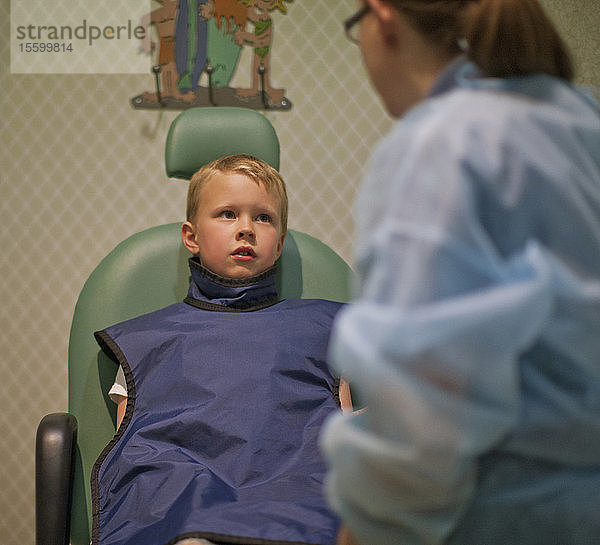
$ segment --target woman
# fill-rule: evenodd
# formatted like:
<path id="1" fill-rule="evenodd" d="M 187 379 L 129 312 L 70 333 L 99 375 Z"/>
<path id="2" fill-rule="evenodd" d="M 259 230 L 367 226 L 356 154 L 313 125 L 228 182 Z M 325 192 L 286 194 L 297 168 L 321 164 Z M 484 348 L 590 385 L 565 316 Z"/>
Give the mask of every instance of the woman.
<path id="1" fill-rule="evenodd" d="M 338 542 L 367 545 L 436 544 L 479 545 L 586 544 L 599 542 L 598 492 L 600 485 L 600 114 L 597 104 L 571 86 L 573 70 L 568 51 L 536 0 L 364 0 L 355 16 L 345 22 L 348 35 L 357 37 L 368 74 L 390 115 L 403 118 L 378 147 L 370 163 L 356 207 L 358 233 L 355 252 L 359 283 L 356 301 L 339 315 L 329 351 L 334 366 L 353 383 L 353 393 L 369 408 L 359 416 L 333 418 L 322 437 L 331 467 L 329 487 L 330 501 L 347 523 Z"/>

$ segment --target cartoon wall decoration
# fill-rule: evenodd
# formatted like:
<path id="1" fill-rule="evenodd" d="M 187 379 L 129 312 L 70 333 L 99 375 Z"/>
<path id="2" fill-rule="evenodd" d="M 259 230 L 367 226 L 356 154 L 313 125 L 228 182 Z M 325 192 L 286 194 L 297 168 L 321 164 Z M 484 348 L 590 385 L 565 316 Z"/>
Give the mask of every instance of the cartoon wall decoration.
<path id="1" fill-rule="evenodd" d="M 255 109 L 288 110 L 293 106 L 285 95 L 285 89 L 274 88 L 271 83 L 271 56 L 274 28 L 272 13 L 275 9 L 284 14 L 288 13 L 286 4 L 294 0 L 157 0 L 160 6 L 143 17 L 141 24 L 148 28 L 154 27 L 159 42 L 153 43 L 149 38 L 141 45 L 145 53 L 154 53 L 157 62 L 153 68 L 156 90 L 144 92 L 132 98 L 131 103 L 135 109 L 183 109 L 199 106 L 240 106 Z M 230 83 L 236 71 L 243 47 L 251 48 L 251 80 L 248 87 L 232 87 Z"/>

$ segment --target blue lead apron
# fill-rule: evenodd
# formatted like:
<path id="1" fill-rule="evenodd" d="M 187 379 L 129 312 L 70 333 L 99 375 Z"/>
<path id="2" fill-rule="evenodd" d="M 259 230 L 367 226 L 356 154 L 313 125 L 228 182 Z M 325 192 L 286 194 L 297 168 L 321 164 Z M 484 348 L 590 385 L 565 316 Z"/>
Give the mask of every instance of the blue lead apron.
<path id="1" fill-rule="evenodd" d="M 125 419 L 113 441 L 103 450 L 92 471 L 93 543 L 100 545 L 148 545 L 174 543 L 182 537 L 199 537 L 225 543 L 263 544 L 288 543 L 333 544 L 339 523 L 328 507 L 322 490 L 326 468 L 318 448 L 318 436 L 324 420 L 336 409 L 335 380 L 325 362 L 331 323 L 341 304 L 322 300 L 273 300 L 274 278 L 271 272 L 252 284 L 223 285 L 192 262 L 193 281 L 186 301 L 111 327 L 95 334 L 103 350 L 124 368 L 129 398 Z"/>

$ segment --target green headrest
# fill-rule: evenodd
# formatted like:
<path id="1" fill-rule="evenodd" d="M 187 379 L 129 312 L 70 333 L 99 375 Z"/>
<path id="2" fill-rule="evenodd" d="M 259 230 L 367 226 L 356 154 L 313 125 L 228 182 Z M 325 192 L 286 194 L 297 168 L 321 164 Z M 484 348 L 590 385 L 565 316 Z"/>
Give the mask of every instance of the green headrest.
<path id="1" fill-rule="evenodd" d="M 242 153 L 253 155 L 265 161 L 278 171 L 280 152 L 279 142 L 276 132 L 267 118 L 261 113 L 251 109 L 228 107 L 200 107 L 187 109 L 177 116 L 172 123 L 166 140 L 165 157 L 167 176 L 188 179 L 204 164 L 224 156 Z"/>

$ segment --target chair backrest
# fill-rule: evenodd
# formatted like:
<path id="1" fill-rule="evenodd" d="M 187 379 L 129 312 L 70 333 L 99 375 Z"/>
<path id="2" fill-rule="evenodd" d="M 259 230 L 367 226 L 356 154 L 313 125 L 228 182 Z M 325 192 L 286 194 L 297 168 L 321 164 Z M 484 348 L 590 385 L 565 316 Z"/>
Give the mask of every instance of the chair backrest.
<path id="1" fill-rule="evenodd" d="M 213 107 L 215 108 L 193 108 L 184 111 L 175 118 L 170 127 L 166 142 L 165 159 L 167 174 L 172 177 L 188 179 L 204 164 L 224 156 L 243 153 L 253 155 L 263 160 L 279 171 L 280 149 L 278 137 L 272 125 L 264 115 L 257 111 L 243 108 Z"/>
<path id="2" fill-rule="evenodd" d="M 90 540 L 91 518 L 90 476 L 93 464 L 102 450 L 111 439 L 115 430 L 115 407 L 107 395 L 116 373 L 116 366 L 99 349 L 93 337 L 93 332 L 129 318 L 158 309 L 183 299 L 186 295 L 189 278 L 187 260 L 190 255 L 181 242 L 179 222 L 154 227 L 133 235 L 122 242 L 104 258 L 86 281 L 75 307 L 69 343 L 69 412 L 77 418 L 79 426 L 71 524 L 71 544 L 88 545 Z M 307 234 L 289 230 L 281 257 L 277 281 L 279 293 L 282 298 L 324 298 L 339 301 L 348 301 L 351 272 L 347 264 L 329 247 Z M 194 151 L 179 154 L 168 147 L 182 141 L 190 151 L 187 139 L 194 139 L 204 162 L 223 155 L 245 151 L 223 145 L 221 154 L 217 155 L 202 144 L 207 129 L 215 140 L 214 125 L 201 120 L 213 119 L 220 109 L 229 120 L 229 124 L 219 127 L 219 137 L 227 144 L 226 132 L 239 132 L 233 113 L 241 109 L 204 108 L 205 113 L 189 109 L 174 120 L 167 141 L 167 170 L 187 179 L 202 163 L 194 161 Z M 276 143 L 277 153 L 271 151 L 270 163 L 279 162 L 279 145 L 271 125 L 264 125 L 262 114 L 247 109 L 266 129 L 255 130 L 252 141 L 258 140 L 262 131 L 266 148 Z M 267 160 L 267 155 L 256 146 L 248 152 Z M 180 133 L 182 119 L 187 133 L 185 140 Z M 243 117 L 247 120 L 246 110 L 241 110 Z"/>

